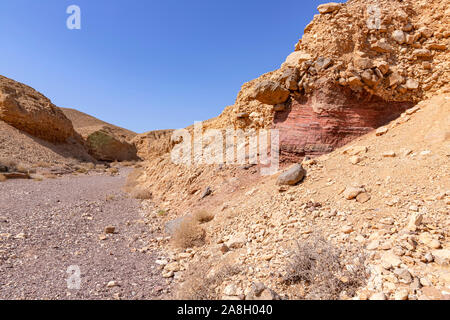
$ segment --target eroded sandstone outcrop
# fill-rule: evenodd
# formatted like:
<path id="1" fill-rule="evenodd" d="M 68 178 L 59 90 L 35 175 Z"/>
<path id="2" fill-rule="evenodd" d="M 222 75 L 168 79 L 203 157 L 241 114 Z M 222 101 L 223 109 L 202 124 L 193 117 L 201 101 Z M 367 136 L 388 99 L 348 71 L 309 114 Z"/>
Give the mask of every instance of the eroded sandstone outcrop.
<path id="1" fill-rule="evenodd" d="M 12 126 L 20 130 L 47 141 L 54 142 L 65 142 L 68 138 L 77 136 L 71 122 L 63 113 L 59 108 L 52 104 L 50 100 L 32 88 L 2 76 L 0 76 L 0 119 Z"/>
<path id="2" fill-rule="evenodd" d="M 280 130 L 280 137 L 281 155 L 284 160 L 296 161 L 307 155 L 319 155 L 333 151 L 336 147 L 340 147 L 361 136 L 393 120 L 399 116 L 407 109 L 414 105 L 408 101 L 403 102 L 387 101 L 362 91 L 357 95 L 349 89 L 335 84 L 330 83 L 324 78 L 323 83 L 311 96 L 299 95 L 292 98 L 283 111 L 275 113 L 273 128 Z"/>
<path id="3" fill-rule="evenodd" d="M 442 18 L 450 16 L 449 1 L 433 1 L 351 0 L 346 3 L 330 3 L 319 6 L 319 12 L 305 29 L 304 34 L 295 47 L 295 51 L 288 56 L 279 69 L 268 73 L 243 85 L 234 105 L 227 107 L 219 117 L 206 122 L 204 128 L 224 128 L 228 127 L 253 129 L 274 128 L 281 130 L 281 148 L 284 159 L 293 160 L 305 155 L 319 155 L 332 150 L 396 118 L 407 108 L 440 91 L 450 80 L 450 62 L 448 48 L 450 35 L 448 21 Z"/>

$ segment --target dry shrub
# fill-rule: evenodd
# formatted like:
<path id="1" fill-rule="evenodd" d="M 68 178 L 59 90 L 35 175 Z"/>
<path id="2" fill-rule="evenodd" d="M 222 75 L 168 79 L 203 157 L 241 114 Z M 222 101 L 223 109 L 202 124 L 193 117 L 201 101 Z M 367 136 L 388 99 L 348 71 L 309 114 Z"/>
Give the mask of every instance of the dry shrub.
<path id="1" fill-rule="evenodd" d="M 343 247 L 336 247 L 322 237 L 314 236 L 307 241 L 298 242 L 292 258 L 287 267 L 286 274 L 284 278 L 285 283 L 290 284 L 301 283 L 305 285 L 306 290 L 304 298 L 310 300 L 336 300 L 340 298 L 342 294 L 350 297 L 354 296 L 358 288 L 362 287 L 367 282 L 368 274 L 365 265 L 366 258 L 361 249 L 357 248 L 356 253 L 350 254 L 350 251 Z"/>
<path id="2" fill-rule="evenodd" d="M 183 249 L 190 248 L 198 246 L 202 246 L 205 242 L 206 233 L 204 229 L 200 227 L 198 222 L 194 219 L 190 218 L 185 218 L 175 230 L 172 239 L 173 244 L 177 247 Z"/>
<path id="3" fill-rule="evenodd" d="M 136 163 L 136 161 L 124 161 L 120 163 L 122 166 L 129 167 L 134 166 Z"/>
<path id="4" fill-rule="evenodd" d="M 22 163 L 20 163 L 16 165 L 15 170 L 16 171 L 20 173 L 29 173 L 30 169 L 30 167 Z"/>
<path id="5" fill-rule="evenodd" d="M 144 170 L 142 169 L 137 169 L 135 170 L 134 170 L 128 175 L 124 188 L 126 192 L 131 192 L 136 188 L 139 183 L 139 179 L 142 174 L 143 174 Z"/>
<path id="6" fill-rule="evenodd" d="M 76 171 L 79 173 L 86 173 L 89 171 L 85 168 L 81 167 L 76 167 Z"/>
<path id="7" fill-rule="evenodd" d="M 42 174 L 45 178 L 50 179 L 56 179 L 57 177 L 57 175 L 50 173 L 44 173 Z"/>
<path id="8" fill-rule="evenodd" d="M 96 165 L 94 163 L 90 162 L 86 163 L 82 163 L 81 165 L 83 165 L 81 166 L 88 170 L 92 170 L 95 169 Z"/>
<path id="9" fill-rule="evenodd" d="M 157 212 L 157 216 L 162 217 L 164 217 L 167 213 L 166 211 L 161 209 L 162 210 L 158 210 Z"/>
<path id="10" fill-rule="evenodd" d="M 38 168 L 49 168 L 53 165 L 49 163 L 44 161 L 38 161 L 37 163 L 33 165 L 33 167 Z"/>
<path id="11" fill-rule="evenodd" d="M 206 223 L 212 221 L 214 218 L 214 214 L 211 213 L 205 210 L 200 210 L 202 211 L 198 211 L 194 214 L 194 218 L 200 223 Z"/>
<path id="12" fill-rule="evenodd" d="M 30 177 L 35 181 L 40 182 L 44 180 L 44 176 L 39 174 L 36 174 Z"/>
<path id="13" fill-rule="evenodd" d="M 96 164 L 95 167 L 96 170 L 106 170 L 107 168 L 108 167 L 104 164 Z"/>
<path id="14" fill-rule="evenodd" d="M 132 191 L 131 196 L 136 199 L 143 200 L 147 200 L 152 198 L 152 194 L 150 190 L 143 188 L 141 188 L 139 187 Z"/>
<path id="15" fill-rule="evenodd" d="M 180 287 L 178 291 L 178 299 L 183 300 L 197 300 L 204 301 L 217 300 L 221 299 L 221 295 L 217 293 L 215 289 L 225 281 L 237 275 L 242 271 L 238 266 L 223 265 L 218 271 L 213 274 L 209 274 L 213 264 L 206 264 L 203 262 L 196 262 L 187 271 L 185 275 L 186 280 Z"/>
<path id="16" fill-rule="evenodd" d="M 115 167 L 110 167 L 112 168 L 108 168 L 106 171 L 111 174 L 118 174 L 119 172 L 119 170 Z"/>
<path id="17" fill-rule="evenodd" d="M 0 182 L 3 182 L 7 180 L 8 179 L 4 176 L 6 175 L 0 174 Z"/>

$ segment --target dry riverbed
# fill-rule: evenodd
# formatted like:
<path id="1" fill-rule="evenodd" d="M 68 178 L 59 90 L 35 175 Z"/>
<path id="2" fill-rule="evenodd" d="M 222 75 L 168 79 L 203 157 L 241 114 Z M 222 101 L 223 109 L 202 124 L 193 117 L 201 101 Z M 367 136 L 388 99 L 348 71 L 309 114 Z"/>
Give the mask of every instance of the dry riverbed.
<path id="1" fill-rule="evenodd" d="M 120 190 L 130 169 L 121 169 L 120 174 L 116 176 L 101 174 L 81 176 L 65 176 L 61 178 L 41 181 L 25 180 L 9 180 L 0 184 L 0 299 L 160 299 L 170 293 L 170 287 L 162 277 L 158 266 L 154 263 L 160 256 L 147 245 L 159 235 L 152 232 L 142 221 L 142 215 L 139 202 Z M 80 270 L 80 289 L 69 289 L 67 281 L 71 276 L 69 283 L 76 286 L 76 275 L 67 273 L 70 266 Z M 114 233 L 105 233 L 105 227 L 115 227 Z"/>

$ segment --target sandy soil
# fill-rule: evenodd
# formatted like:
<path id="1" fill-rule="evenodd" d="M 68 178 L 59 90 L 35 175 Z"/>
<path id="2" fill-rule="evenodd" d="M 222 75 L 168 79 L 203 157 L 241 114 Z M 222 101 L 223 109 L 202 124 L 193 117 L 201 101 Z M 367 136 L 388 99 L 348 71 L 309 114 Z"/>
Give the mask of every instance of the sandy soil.
<path id="1" fill-rule="evenodd" d="M 159 235 L 151 233 L 143 221 L 139 202 L 130 198 L 120 190 L 130 169 L 122 169 L 119 176 L 95 175 L 79 177 L 67 176 L 62 178 L 46 180 L 40 182 L 29 180 L 8 181 L 0 184 L 0 299 L 160 299 L 170 292 L 169 286 L 163 278 L 155 262 L 160 256 L 147 245 Z M 79 266 L 81 273 L 81 290 L 69 290 L 67 284 L 68 275 L 67 268 L 73 265 Z M 117 233 L 105 235 L 106 226 L 114 226 Z"/>

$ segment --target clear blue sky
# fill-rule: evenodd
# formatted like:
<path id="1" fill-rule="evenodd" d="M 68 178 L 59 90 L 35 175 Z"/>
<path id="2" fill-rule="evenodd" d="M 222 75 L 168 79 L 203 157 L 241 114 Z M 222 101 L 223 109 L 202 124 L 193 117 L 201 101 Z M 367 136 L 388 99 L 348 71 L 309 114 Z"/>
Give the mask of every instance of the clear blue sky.
<path id="1" fill-rule="evenodd" d="M 241 85 L 263 73 L 277 69 L 302 35 L 304 28 L 317 12 L 317 5 L 328 1 L 274 0 L 103 0 L 3 0 L 0 4 L 0 74 L 31 86 L 47 96 L 58 106 L 75 108 L 117 125 L 139 132 L 158 129 L 186 127 L 198 120 L 204 120 L 219 115 L 225 106 L 233 104 Z M 66 29 L 67 7 L 73 4 L 80 6 L 82 15 L 82 30 L 70 30 Z"/>

